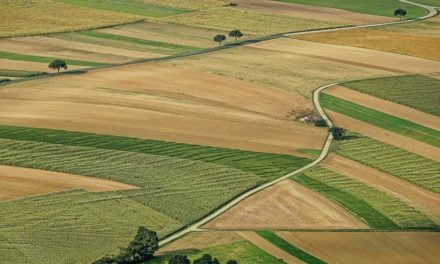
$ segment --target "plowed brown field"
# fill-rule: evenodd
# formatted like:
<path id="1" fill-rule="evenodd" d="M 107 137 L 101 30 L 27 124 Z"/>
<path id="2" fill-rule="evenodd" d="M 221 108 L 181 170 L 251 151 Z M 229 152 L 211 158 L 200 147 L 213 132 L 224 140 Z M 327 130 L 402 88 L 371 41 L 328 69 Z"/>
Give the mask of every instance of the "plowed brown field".
<path id="1" fill-rule="evenodd" d="M 438 223 L 440 224 L 440 195 L 422 188 L 403 180 L 359 163 L 334 154 L 330 154 L 323 163 L 325 166 L 330 168 L 356 180 L 361 181 L 371 186 L 396 196 L 402 200 L 428 215 Z"/>
<path id="2" fill-rule="evenodd" d="M 40 170 L 6 166 L 0 166 L 0 201 L 31 195 L 70 189 L 84 189 L 96 192 L 135 189 L 137 187 L 113 181 L 95 178 L 69 174 Z"/>
<path id="3" fill-rule="evenodd" d="M 204 227 L 211 229 L 308 229 L 368 228 L 367 226 L 346 211 L 338 205 L 314 192 L 290 180 L 286 180 L 256 194 L 246 199 L 239 204 L 218 217 Z"/>
<path id="4" fill-rule="evenodd" d="M 440 258 L 440 232 L 280 232 L 281 236 L 296 246 L 318 258 L 329 263 L 396 263 L 403 264 L 426 263 L 437 263 Z"/>
<path id="5" fill-rule="evenodd" d="M 235 0 L 234 3 L 237 3 L 239 8 L 267 13 L 279 14 L 318 20 L 327 21 L 350 24 L 368 24 L 386 22 L 392 21 L 392 18 L 379 16 L 355 13 L 339 9 L 321 7 L 317 7 L 298 4 L 278 2 L 266 0 Z"/>
<path id="6" fill-rule="evenodd" d="M 65 76 L 11 85 L 0 91 L 0 123 L 7 124 L 72 130 L 183 142 L 280 153 L 294 153 L 295 149 L 303 148 L 320 149 L 326 136 L 325 130 L 295 122 L 287 118 L 291 111 L 298 108 L 296 97 L 280 89 L 263 87 L 247 82 L 204 72 L 184 70 L 173 65 L 152 64 L 133 65 L 90 72 L 85 74 Z"/>
<path id="7" fill-rule="evenodd" d="M 392 132 L 358 120 L 339 113 L 328 110 L 325 111 L 333 121 L 336 126 L 342 127 L 352 131 L 360 133 L 364 135 L 372 138 L 411 152 L 415 153 L 424 157 L 430 159 L 440 162 L 440 150 L 433 146 L 411 138 Z"/>

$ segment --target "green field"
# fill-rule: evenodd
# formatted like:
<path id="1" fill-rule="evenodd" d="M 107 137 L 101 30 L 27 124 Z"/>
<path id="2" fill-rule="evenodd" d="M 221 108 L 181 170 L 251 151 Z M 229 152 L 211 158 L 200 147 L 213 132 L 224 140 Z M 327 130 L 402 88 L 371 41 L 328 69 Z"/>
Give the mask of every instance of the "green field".
<path id="1" fill-rule="evenodd" d="M 411 0 L 414 2 L 423 4 L 428 5 L 435 7 L 440 7 L 440 0 Z"/>
<path id="2" fill-rule="evenodd" d="M 365 221 L 373 228 L 383 228 L 387 229 L 400 228 L 436 228 L 437 226 L 433 221 L 423 214 L 397 198 L 380 191 L 363 183 L 354 180 L 324 167 L 315 167 L 301 175 L 292 177 L 293 179 L 321 193 L 325 196 L 339 203 L 346 208 Z"/>
<path id="3" fill-rule="evenodd" d="M 119 35 L 112 34 L 95 31 L 83 31 L 76 33 L 78 34 L 96 38 L 106 39 L 118 41 L 122 42 L 126 42 L 134 44 L 154 47 L 166 49 L 185 51 L 192 51 L 197 50 L 200 48 L 189 46 L 181 45 L 170 43 L 158 41 L 141 39 Z"/>
<path id="4" fill-rule="evenodd" d="M 440 116 L 440 80 L 420 75 L 413 75 L 411 76 L 403 76 L 371 79 L 349 82 L 342 84 L 344 86 L 351 89 L 387 100 L 413 108 L 433 115 Z"/>
<path id="5" fill-rule="evenodd" d="M 313 264 L 324 264 L 327 263 L 323 261 L 296 247 L 283 239 L 273 232 L 267 231 L 258 231 L 257 233 L 265 239 L 286 252 L 292 255 L 306 263 Z"/>
<path id="6" fill-rule="evenodd" d="M 319 98 L 321 105 L 325 108 L 351 117 L 373 125 L 420 141 L 431 145 L 440 148 L 440 131 L 435 130 L 412 122 L 405 119 L 399 118 L 385 113 L 350 102 L 325 93 L 321 93 Z"/>
<path id="7" fill-rule="evenodd" d="M 149 17 L 161 17 L 179 14 L 184 13 L 189 11 L 168 7 L 164 7 L 150 4 L 135 0 L 108 0 L 104 1 L 100 0 L 61 0 L 62 2 L 70 4 L 89 8 L 106 10 L 110 11 L 127 13 L 137 15 Z"/>
<path id="8" fill-rule="evenodd" d="M 237 260 L 239 264 L 266 264 L 270 263 L 277 264 L 281 264 L 285 262 L 279 260 L 265 252 L 261 250 L 249 242 L 247 241 L 239 241 L 230 244 L 202 249 L 202 250 L 195 249 L 191 251 L 180 252 L 176 252 L 176 254 L 185 254 L 192 261 L 201 257 L 205 254 L 209 254 L 217 258 L 222 264 L 231 259 Z M 174 255 L 170 254 L 168 255 L 162 256 L 147 262 L 149 264 L 167 264 L 169 259 Z"/>
<path id="9" fill-rule="evenodd" d="M 2 263 L 46 263 L 50 264 L 67 263 L 89 263 L 108 253 L 116 253 L 119 247 L 125 245 L 131 240 L 139 226 L 146 226 L 157 231 L 159 235 L 163 236 L 180 227 L 181 223 L 127 197 L 121 194 L 112 192 L 102 193 L 91 193 L 81 190 L 63 192 L 31 197 L 12 201 L 0 202 L 0 258 Z"/>
<path id="10" fill-rule="evenodd" d="M 48 74 L 45 72 L 27 71 L 17 70 L 0 69 L 0 76 L 7 77 L 30 77 Z"/>
<path id="11" fill-rule="evenodd" d="M 30 61 L 35 62 L 48 63 L 52 62 L 56 58 L 37 56 L 22 54 L 13 53 L 0 51 L 0 58 L 5 59 L 15 60 L 22 61 Z M 88 66 L 98 66 L 107 65 L 104 63 L 93 62 L 87 61 L 73 60 L 69 59 L 65 59 L 64 61 L 69 65 Z"/>
<path id="12" fill-rule="evenodd" d="M 394 13 L 394 10 L 400 7 L 404 8 L 408 13 L 407 18 L 414 18 L 422 16 L 426 14 L 426 11 L 422 8 L 418 7 L 408 4 L 400 2 L 397 0 L 371 0 L 367 1 L 351 0 L 273 0 L 275 1 L 308 5 L 335 8 L 341 9 L 353 12 L 384 16 L 392 17 Z"/>
<path id="13" fill-rule="evenodd" d="M 369 138 L 355 134 L 350 134 L 351 139 L 340 141 L 336 152 L 340 155 L 367 165 L 374 168 L 413 183 L 419 186 L 435 192 L 440 193 L 440 163 L 430 160 L 409 152 L 387 144 Z"/>

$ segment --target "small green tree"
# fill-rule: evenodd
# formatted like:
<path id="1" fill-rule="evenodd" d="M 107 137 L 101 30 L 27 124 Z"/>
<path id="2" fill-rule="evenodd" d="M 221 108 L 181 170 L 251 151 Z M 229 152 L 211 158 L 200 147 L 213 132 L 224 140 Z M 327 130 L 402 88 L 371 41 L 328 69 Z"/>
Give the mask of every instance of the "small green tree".
<path id="1" fill-rule="evenodd" d="M 240 30 L 236 29 L 229 32 L 229 37 L 234 37 L 236 42 L 237 40 L 239 40 L 237 39 L 243 37 L 243 33 Z"/>
<path id="2" fill-rule="evenodd" d="M 190 260 L 188 259 L 186 255 L 176 255 L 170 259 L 168 263 L 171 264 L 190 264 Z"/>
<path id="3" fill-rule="evenodd" d="M 226 40 L 226 36 L 222 35 L 218 34 L 220 35 L 217 35 L 214 37 L 214 41 L 219 43 L 220 46 L 224 40 L 225 41 Z"/>
<path id="4" fill-rule="evenodd" d="M 66 62 L 62 60 L 58 59 L 56 59 L 54 60 L 50 63 L 48 67 L 51 69 L 57 70 L 59 72 L 61 68 L 64 68 L 64 70 L 67 70 L 68 67 Z"/>
<path id="5" fill-rule="evenodd" d="M 400 20 L 407 15 L 407 11 L 406 10 L 402 8 L 399 8 L 394 11 L 394 16 L 399 16 Z"/>
<path id="6" fill-rule="evenodd" d="M 122 248 L 118 256 L 105 256 L 99 260 L 94 262 L 94 264 L 107 264 L 111 263 L 120 264 L 135 264 L 143 262 L 151 259 L 158 247 L 159 240 L 155 231 L 151 231 L 144 227 L 139 227 L 134 239 L 126 248 Z"/>
<path id="7" fill-rule="evenodd" d="M 213 264 L 213 260 L 211 255 L 207 254 L 204 254 L 202 257 L 202 258 L 194 260 L 193 264 Z"/>
<path id="8" fill-rule="evenodd" d="M 235 260 L 229 260 L 225 263 L 228 264 L 237 264 L 239 263 Z"/>
<path id="9" fill-rule="evenodd" d="M 329 129 L 329 132 L 331 132 L 335 140 L 340 140 L 344 139 L 346 131 L 345 129 L 337 127 L 333 127 Z"/>

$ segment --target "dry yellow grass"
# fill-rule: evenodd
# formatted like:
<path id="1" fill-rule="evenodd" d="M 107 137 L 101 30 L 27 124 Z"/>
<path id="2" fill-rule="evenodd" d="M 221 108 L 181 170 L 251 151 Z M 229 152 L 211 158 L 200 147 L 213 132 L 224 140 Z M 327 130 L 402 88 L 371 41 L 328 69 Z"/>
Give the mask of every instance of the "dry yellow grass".
<path id="1" fill-rule="evenodd" d="M 53 0 L 7 0 L 1 1 L 0 16 L 0 37 L 5 37 L 29 35 L 67 31 L 113 25 L 134 21 L 140 19 L 137 16 L 126 14 L 86 8 L 65 4 L 61 2 Z"/>

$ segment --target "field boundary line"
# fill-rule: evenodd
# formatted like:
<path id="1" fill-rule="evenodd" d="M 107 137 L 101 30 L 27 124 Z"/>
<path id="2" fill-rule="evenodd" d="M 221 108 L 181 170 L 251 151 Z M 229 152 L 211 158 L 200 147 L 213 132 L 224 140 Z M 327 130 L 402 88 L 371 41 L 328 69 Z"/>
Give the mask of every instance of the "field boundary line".
<path id="1" fill-rule="evenodd" d="M 287 174 L 272 181 L 256 187 L 240 195 L 208 215 L 182 230 L 160 240 L 159 245 L 162 246 L 179 238 L 191 232 L 205 230 L 201 227 L 233 207 L 245 199 L 257 193 L 274 185 L 321 163 L 327 156 L 333 141 L 333 135 L 329 133 L 323 146 L 320 156 L 312 162 L 305 166 Z M 340 83 L 332 83 L 315 89 L 313 93 L 313 102 L 319 114 L 327 123 L 329 128 L 333 127 L 333 124 L 329 118 L 325 113 L 319 102 L 319 96 L 320 92 L 326 89 L 339 84 Z"/>

